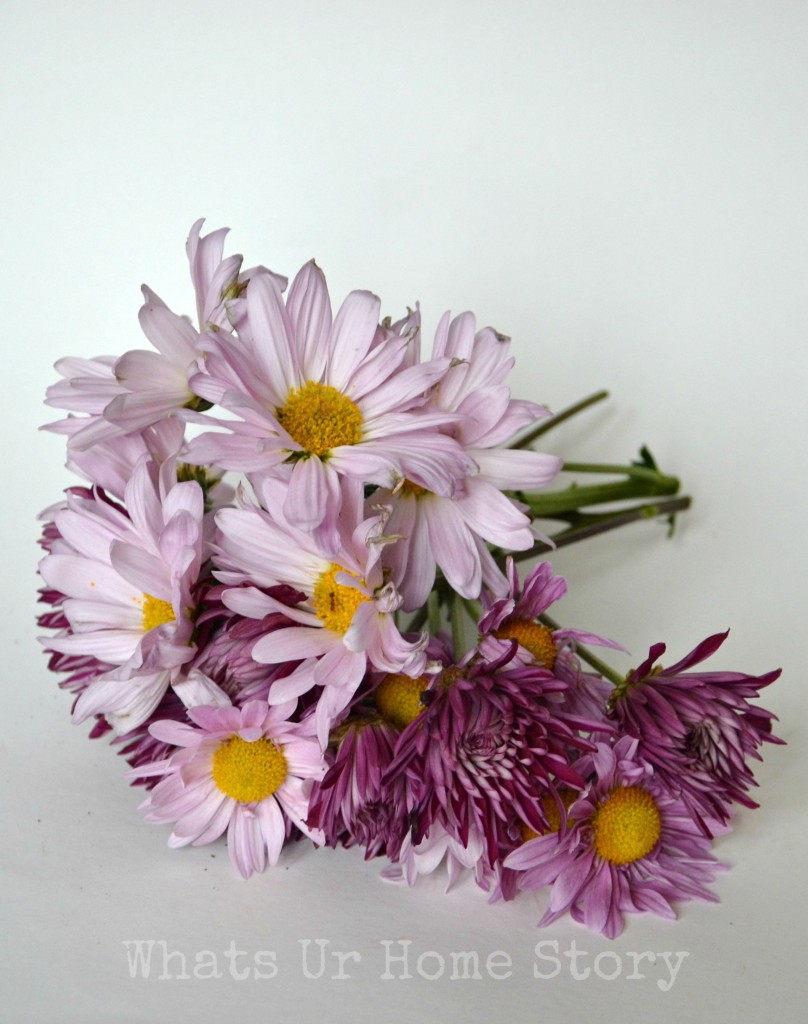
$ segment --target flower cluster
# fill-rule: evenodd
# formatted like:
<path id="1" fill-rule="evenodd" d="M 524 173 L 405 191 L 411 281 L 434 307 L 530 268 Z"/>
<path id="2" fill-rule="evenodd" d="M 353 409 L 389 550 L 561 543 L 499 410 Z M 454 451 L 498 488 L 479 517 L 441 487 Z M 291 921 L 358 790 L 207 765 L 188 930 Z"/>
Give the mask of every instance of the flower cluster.
<path id="1" fill-rule="evenodd" d="M 620 932 L 625 912 L 648 910 L 672 917 L 672 900 L 714 897 L 707 887 L 719 866 L 709 851 L 738 803 L 752 808 L 750 760 L 772 736 L 772 715 L 749 701 L 777 677 L 696 670 L 726 638 L 714 635 L 672 667 L 657 667 L 663 644 L 625 678 L 613 675 L 588 648 L 619 646 L 587 631 L 558 627 L 546 614 L 567 590 L 546 559 L 520 577 L 516 562 L 553 547 L 539 527 L 542 491 L 562 470 L 562 460 L 529 447 L 550 421 L 546 407 L 511 397 L 509 339 L 466 314 L 441 319 L 429 355 L 422 353 L 419 312 L 382 320 L 379 299 L 368 291 L 351 291 L 334 314 L 323 273 L 312 260 L 288 281 L 262 266 L 243 271 L 241 256 L 224 256 L 225 229 L 206 235 L 194 224 L 187 245 L 198 320 L 175 314 L 147 287 L 139 321 L 150 347 L 114 356 L 63 359 L 46 401 L 69 414 L 46 428 L 67 437 L 68 466 L 85 480 L 42 514 L 43 645 L 74 698 L 73 721 L 93 720 L 92 736 L 110 732 L 145 795 L 146 821 L 172 825 L 169 846 L 204 845 L 226 835 L 231 861 L 244 878 L 277 862 L 285 843 L 305 836 L 317 846 L 360 846 L 368 857 L 385 857 L 384 877 L 413 883 L 444 865 L 450 885 L 467 873 L 494 899 L 511 899 L 522 889 L 549 888 L 548 922 L 565 912 L 612 937 Z M 645 452 L 643 464 L 627 470 L 645 495 L 672 492 Z M 550 517 L 578 521 L 581 490 L 565 506 L 554 490 Z"/>

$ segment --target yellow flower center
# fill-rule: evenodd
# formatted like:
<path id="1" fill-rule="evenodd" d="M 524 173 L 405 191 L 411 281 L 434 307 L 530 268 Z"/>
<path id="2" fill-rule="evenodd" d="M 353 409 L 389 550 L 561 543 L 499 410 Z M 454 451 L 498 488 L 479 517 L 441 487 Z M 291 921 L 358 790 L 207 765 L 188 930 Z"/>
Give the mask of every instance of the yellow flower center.
<path id="1" fill-rule="evenodd" d="M 430 686 L 426 676 L 414 678 L 401 674 L 390 674 L 385 677 L 374 693 L 376 707 L 383 717 L 402 730 L 425 709 L 421 701 L 421 694 Z"/>
<path id="2" fill-rule="evenodd" d="M 494 632 L 497 638 L 515 640 L 533 656 L 538 664 L 552 671 L 556 657 L 556 646 L 550 629 L 543 625 L 532 620 L 518 619 L 508 619 Z"/>
<path id="3" fill-rule="evenodd" d="M 275 793 L 287 777 L 287 761 L 282 751 L 270 739 L 260 738 L 252 743 L 237 736 L 233 736 L 222 744 L 214 753 L 212 761 L 212 778 L 219 790 L 239 802 L 248 803 L 259 801 Z"/>
<path id="4" fill-rule="evenodd" d="M 171 603 L 154 597 L 145 593 L 142 611 L 142 626 L 144 631 L 148 631 L 163 624 L 175 621 L 175 614 Z"/>
<path id="5" fill-rule="evenodd" d="M 430 493 L 427 489 L 407 479 L 405 479 L 400 492 L 402 496 L 413 496 L 417 498 Z"/>
<path id="6" fill-rule="evenodd" d="M 320 456 L 327 454 L 332 448 L 360 443 L 362 436 L 362 416 L 354 402 L 331 385 L 307 381 L 301 389 L 291 388 L 286 404 L 276 412 L 277 419 L 288 433 L 301 447 L 305 453 Z"/>
<path id="7" fill-rule="evenodd" d="M 638 786 L 630 786 L 613 790 L 597 809 L 592 820 L 595 852 L 616 866 L 633 863 L 651 852 L 661 836 L 661 816 L 656 803 L 648 791 Z"/>
<path id="8" fill-rule="evenodd" d="M 316 614 L 327 628 L 342 634 L 348 631 L 358 606 L 369 599 L 359 590 L 346 585 L 337 583 L 335 579 L 336 573 L 348 572 L 337 564 L 332 564 L 329 570 L 321 574 L 315 584 L 313 592 L 313 603 Z M 355 573 L 348 574 L 358 579 Z"/>
<path id="9" fill-rule="evenodd" d="M 541 805 L 548 823 L 547 827 L 542 834 L 548 834 L 558 832 L 561 826 L 561 815 L 557 803 L 550 794 L 545 794 L 541 800 Z M 568 811 L 579 795 L 576 791 L 563 788 L 558 791 L 564 808 Z M 524 841 L 536 838 L 539 834 L 523 822 L 519 828 Z"/>

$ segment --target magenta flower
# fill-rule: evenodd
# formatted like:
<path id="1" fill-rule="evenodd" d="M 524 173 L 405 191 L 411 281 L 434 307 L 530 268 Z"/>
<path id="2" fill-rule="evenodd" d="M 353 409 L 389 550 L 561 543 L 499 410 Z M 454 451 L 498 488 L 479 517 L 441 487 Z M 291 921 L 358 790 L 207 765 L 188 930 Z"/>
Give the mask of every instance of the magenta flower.
<path id="1" fill-rule="evenodd" d="M 254 474 L 279 476 L 290 481 L 285 513 L 303 529 L 314 529 L 336 508 L 341 477 L 389 487 L 405 477 L 442 494 L 451 494 L 456 479 L 470 463 L 457 443 L 437 430 L 458 417 L 425 406 L 424 392 L 443 377 L 451 361 L 447 358 L 406 365 L 419 328 L 412 318 L 393 326 L 379 326 L 380 299 L 366 291 L 351 292 L 333 320 L 325 278 L 313 261 L 305 265 L 294 280 L 286 303 L 273 279 L 265 274 L 252 280 L 246 295 L 246 319 L 240 324 L 237 338 L 221 333 L 206 340 L 207 358 L 204 372 L 190 382 L 201 396 L 234 412 L 240 419 L 217 421 L 226 433 L 204 433 L 189 444 L 188 461 Z"/>
<path id="2" fill-rule="evenodd" d="M 314 786 L 308 820 L 309 825 L 322 829 L 328 846 L 358 846 L 364 847 L 366 859 L 386 853 L 391 855 L 400 849 L 407 830 L 406 808 L 382 784 L 382 778 L 393 757 L 398 731 L 378 714 L 358 712 L 352 714 L 334 730 L 328 754 L 330 765 L 323 779 Z"/>
<path id="3" fill-rule="evenodd" d="M 304 725 L 288 721 L 294 704 L 272 707 L 255 700 L 241 708 L 200 706 L 187 710 L 193 726 L 173 721 L 156 722 L 149 728 L 152 736 L 179 749 L 163 760 L 137 768 L 129 774 L 136 778 L 163 777 L 141 806 L 147 811 L 146 820 L 157 824 L 175 823 L 168 841 L 170 848 L 211 843 L 226 831 L 231 861 L 244 879 L 276 863 L 293 824 L 320 846 L 323 835 L 306 824 L 311 786 L 326 771 L 319 745 Z"/>
<path id="4" fill-rule="evenodd" d="M 649 911 L 670 919 L 677 917 L 670 901 L 697 898 L 716 902 L 717 897 L 706 888 L 721 867 L 709 852 L 709 844 L 682 801 L 673 795 L 638 754 L 637 741 L 623 736 L 614 747 L 598 743 L 596 754 L 583 758 L 579 769 L 592 776 L 588 790 L 570 806 L 565 820 L 552 829 L 544 829 L 504 859 L 505 868 L 521 872 L 520 888 L 530 890 L 552 885 L 548 910 L 539 922 L 539 927 L 550 924 L 566 913 L 591 930 L 613 939 L 623 931 L 625 913 Z"/>
<path id="5" fill-rule="evenodd" d="M 390 718 L 389 704 L 400 709 L 409 721 L 398 742 L 395 757 L 384 779 L 407 789 L 414 844 L 418 845 L 436 823 L 467 849 L 472 833 L 483 837 L 487 868 L 494 868 L 503 847 L 511 848 L 507 833 L 514 817 L 536 831 L 546 827 L 546 814 L 541 801 L 548 793 L 553 800 L 559 785 L 582 789 L 584 779 L 570 766 L 570 751 L 590 747 L 558 706 L 567 684 L 542 669 L 511 661 L 512 652 L 493 664 L 481 660 L 479 653 L 471 652 L 460 665 L 448 666 L 430 681 L 414 681 L 409 701 L 400 684 L 398 693 L 377 695 L 375 704 Z"/>
<path id="6" fill-rule="evenodd" d="M 567 593 L 567 582 L 554 574 L 550 562 L 541 562 L 529 572 L 521 589 L 517 567 L 510 555 L 505 564 L 510 593 L 506 596 L 492 600 L 483 592 L 488 608 L 477 626 L 482 637 L 481 649 L 486 656 L 494 658 L 506 652 L 512 641 L 518 642 L 517 657 L 526 663 L 542 666 L 565 681 L 568 687 L 564 695 L 564 707 L 567 712 L 600 724 L 607 732 L 612 728 L 605 721 L 607 698 L 613 686 L 600 676 L 583 671 L 575 652 L 575 643 L 584 643 L 622 650 L 621 646 L 598 635 L 583 630 L 568 628 L 552 629 L 536 620 Z"/>
<path id="7" fill-rule="evenodd" d="M 680 796 L 709 832 L 704 816 L 726 822 L 735 802 L 751 808 L 759 806 L 749 795 L 749 787 L 757 785 L 747 760 L 751 758 L 761 759 L 758 749 L 763 742 L 782 743 L 771 731 L 774 714 L 748 702 L 781 675 L 779 668 L 758 677 L 730 671 L 687 671 L 716 653 L 728 635 L 728 631 L 710 636 L 678 662 L 667 668 L 655 664 L 667 648 L 661 642 L 651 647 L 648 658 L 614 690 L 609 703 L 611 716 L 623 732 L 637 739 L 639 754 L 654 766 L 655 772 Z"/>

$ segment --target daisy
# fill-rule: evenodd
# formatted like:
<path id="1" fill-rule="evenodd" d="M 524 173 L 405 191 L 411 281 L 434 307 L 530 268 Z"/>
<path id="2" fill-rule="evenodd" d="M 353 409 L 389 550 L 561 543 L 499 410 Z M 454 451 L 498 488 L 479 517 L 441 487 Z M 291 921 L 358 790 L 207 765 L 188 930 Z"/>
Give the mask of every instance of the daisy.
<path id="1" fill-rule="evenodd" d="M 261 493 L 266 510 L 247 507 L 221 510 L 216 518 L 220 534 L 217 578 L 238 588 L 223 591 L 223 603 L 245 617 L 260 618 L 279 611 L 293 623 L 258 640 L 252 649 L 253 660 L 266 664 L 300 661 L 300 666 L 288 676 L 273 683 L 268 695 L 270 703 L 282 702 L 305 693 L 315 686 L 322 687 L 316 710 L 317 731 L 324 748 L 336 716 L 347 706 L 369 669 L 419 676 L 425 668 L 427 635 L 405 640 L 398 630 L 392 615 L 402 603 L 394 585 L 385 578 L 379 558 L 386 543 L 384 511 L 361 522 L 361 493 L 355 488 L 343 488 L 342 510 L 334 535 L 301 530 L 285 518 L 286 490 L 279 481 L 266 480 Z M 257 588 L 267 588 L 284 584 L 303 594 L 306 599 L 292 608 Z"/>
<path id="2" fill-rule="evenodd" d="M 456 441 L 437 430 L 457 417 L 425 405 L 424 393 L 443 377 L 451 362 L 446 356 L 424 364 L 408 362 L 419 329 L 416 316 L 394 325 L 379 325 L 380 300 L 368 291 L 351 291 L 334 319 L 324 275 L 312 260 L 298 272 L 285 303 L 278 285 L 266 274 L 253 279 L 246 294 L 246 315 L 235 338 L 221 333 L 206 340 L 206 371 L 190 381 L 197 394 L 233 412 L 238 419 L 217 421 L 227 433 L 205 433 L 190 442 L 187 461 L 255 474 L 272 474 L 290 480 L 285 514 L 302 528 L 313 529 L 321 523 L 339 495 L 340 477 L 388 486 L 406 477 L 441 494 L 451 494 L 455 481 L 471 464 Z"/>
<path id="3" fill-rule="evenodd" d="M 192 725 L 171 721 L 155 722 L 149 729 L 154 738 L 177 748 L 168 758 L 135 769 L 130 775 L 138 778 L 163 777 L 140 807 L 147 811 L 145 821 L 160 824 L 175 824 L 167 845 L 173 848 L 211 843 L 227 831 L 228 849 L 232 863 L 244 879 L 277 863 L 284 842 L 294 825 L 320 846 L 323 835 L 306 824 L 312 783 L 326 771 L 319 744 L 307 731 L 306 725 L 289 721 L 294 703 L 272 707 L 259 700 L 238 707 L 197 707 L 187 710 Z"/>
<path id="4" fill-rule="evenodd" d="M 147 287 L 143 286 L 145 302 L 139 313 L 141 328 L 155 350 L 130 350 L 117 359 L 102 357 L 91 360 L 63 359 L 55 365 L 65 379 L 47 390 L 46 403 L 60 408 L 88 413 L 80 422 L 80 429 L 70 428 L 68 448 L 78 451 L 140 431 L 187 408 L 200 408 L 200 401 L 189 385 L 189 376 L 198 372 L 201 354 L 197 347 L 199 335 L 188 320 L 172 312 L 160 298 Z"/>
<path id="5" fill-rule="evenodd" d="M 453 590 L 470 599 L 478 598 L 483 582 L 498 595 L 504 595 L 508 587 L 485 542 L 510 550 L 527 550 L 533 546 L 537 535 L 522 506 L 502 493 L 507 489 L 534 490 L 544 487 L 555 478 L 563 463 L 559 458 L 545 454 L 501 447 L 521 428 L 550 413 L 545 407 L 511 398 L 505 380 L 515 360 L 508 356 L 509 340 L 488 327 L 477 332 L 474 314 L 464 313 L 450 321 L 448 312 L 438 327 L 433 348 L 433 359 L 451 359 L 451 366 L 443 379 L 434 387 L 430 397 L 435 408 L 456 416 L 443 430 L 452 436 L 470 460 L 470 467 L 450 493 L 438 491 L 409 476 L 390 492 L 383 492 L 373 499 L 394 505 L 389 529 L 405 539 L 386 555 L 407 610 L 414 610 L 425 603 L 439 567 Z"/>
<path id="6" fill-rule="evenodd" d="M 761 759 L 757 749 L 765 742 L 780 743 L 784 742 L 772 734 L 772 722 L 777 718 L 770 712 L 748 702 L 780 676 L 779 668 L 758 677 L 729 671 L 688 671 L 718 651 L 728 635 L 728 631 L 708 637 L 683 659 L 666 669 L 656 663 L 666 650 L 664 643 L 651 646 L 648 658 L 615 689 L 609 701 L 610 715 L 623 732 L 636 738 L 640 755 L 646 759 L 673 790 L 677 791 L 707 829 L 702 815 L 726 821 L 735 802 L 754 809 L 758 805 L 749 795 L 749 789 L 757 784 L 747 760 L 751 758 Z"/>
<path id="7" fill-rule="evenodd" d="M 143 723 L 157 706 L 169 685 L 186 678 L 180 669 L 193 658 L 192 589 L 198 577 L 202 560 L 203 494 L 194 481 L 161 487 L 154 464 L 142 462 L 135 470 L 125 490 L 125 509 L 99 495 L 68 494 L 65 506 L 54 514 L 54 525 L 61 539 L 38 566 L 46 585 L 64 596 L 61 607 L 69 628 L 60 635 L 42 640 L 46 649 L 70 656 L 92 657 L 113 667 L 92 680 L 81 692 L 72 714 L 78 723 L 93 715 L 103 713 L 120 734 Z M 199 692 L 198 679 L 189 681 L 189 699 Z"/>
<path id="8" fill-rule="evenodd" d="M 677 917 L 670 901 L 697 898 L 716 902 L 717 897 L 706 888 L 721 867 L 709 852 L 709 844 L 682 801 L 672 794 L 638 753 L 636 740 L 624 736 L 612 747 L 602 744 L 577 767 L 592 778 L 588 790 L 570 806 L 564 820 L 556 820 L 505 858 L 505 867 L 521 873 L 520 888 L 530 890 L 552 885 L 548 910 L 539 922 L 540 927 L 550 924 L 567 912 L 589 929 L 613 939 L 623 931 L 625 912 L 650 911 L 670 919 Z"/>
<path id="9" fill-rule="evenodd" d="M 205 359 L 201 335 L 188 318 L 175 313 L 145 284 L 142 289 L 145 301 L 139 312 L 140 327 L 153 348 L 132 350 L 117 358 L 106 356 L 89 359 L 66 358 L 55 364 L 64 379 L 47 390 L 46 404 L 86 415 L 68 427 L 56 423 L 52 428 L 69 434 L 69 448 L 75 453 L 137 433 L 184 411 L 210 407 L 192 388 L 188 380 L 201 372 Z M 253 277 L 267 277 L 278 287 L 285 287 L 286 280 L 260 267 L 240 274 L 241 256 L 222 257 L 225 228 L 201 238 L 201 219 L 193 225 L 187 246 L 201 330 L 223 331 L 230 302 L 239 300 Z"/>

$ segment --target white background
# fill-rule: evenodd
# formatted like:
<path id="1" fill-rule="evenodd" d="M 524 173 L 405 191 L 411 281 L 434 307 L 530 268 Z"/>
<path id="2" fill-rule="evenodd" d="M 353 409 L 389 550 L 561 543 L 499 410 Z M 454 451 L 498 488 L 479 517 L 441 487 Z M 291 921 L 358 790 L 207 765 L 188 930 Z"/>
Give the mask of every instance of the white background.
<path id="1" fill-rule="evenodd" d="M 801 1020 L 805 1001 L 805 676 L 805 526 L 808 6 L 801 2 L 414 2 L 80 2 L 5 4 L 2 59 L 3 445 L 3 832 L 3 1018 L 37 1024 L 286 1020 L 631 1022 Z M 142 824 L 118 757 L 69 722 L 70 697 L 58 689 L 35 642 L 35 514 L 68 484 L 60 440 L 35 429 L 54 414 L 39 404 L 59 355 L 117 354 L 142 344 L 136 317 L 145 280 L 177 311 L 194 312 L 182 247 L 198 216 L 233 227 L 230 250 L 289 274 L 316 255 L 337 301 L 352 287 L 372 288 L 393 316 L 419 298 L 429 330 L 445 308 L 468 309 L 514 338 L 514 393 L 559 407 L 604 386 L 612 401 L 551 437 L 552 448 L 568 458 L 629 461 L 644 442 L 696 499 L 672 541 L 649 523 L 559 554 L 572 590 L 558 614 L 565 622 L 613 635 L 640 660 L 650 643 L 663 638 L 676 659 L 712 631 L 733 627 L 713 666 L 759 673 L 782 664 L 784 678 L 765 695 L 789 747 L 766 747 L 758 811 L 743 814 L 717 852 L 732 868 L 717 884 L 721 905 L 685 904 L 679 923 L 636 918 L 612 945 L 566 921 L 538 934 L 539 899 L 489 907 L 471 884 L 445 897 L 437 878 L 410 892 L 382 884 L 358 855 L 296 848 L 272 871 L 245 884 L 234 875 L 222 846 L 170 852 L 163 829 Z M 279 975 L 272 980 L 179 980 L 129 979 L 123 941 L 153 938 L 187 954 L 229 949 L 276 952 Z M 533 946 L 554 939 L 563 953 L 573 939 L 591 955 L 611 948 L 625 963 L 616 981 L 571 978 L 533 979 Z M 514 971 L 506 980 L 427 980 L 414 969 L 418 954 L 508 951 Z M 362 954 L 348 981 L 304 977 L 298 940 L 309 938 Z M 629 951 L 688 951 L 671 991 L 659 990 L 660 962 L 632 981 Z M 411 939 L 410 979 L 383 981 L 383 940 Z"/>

